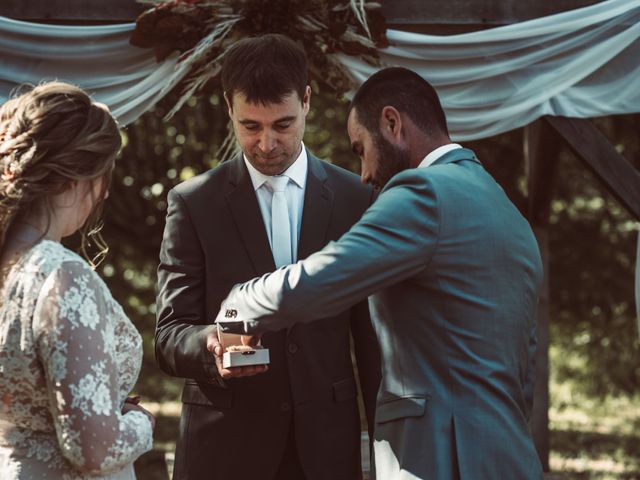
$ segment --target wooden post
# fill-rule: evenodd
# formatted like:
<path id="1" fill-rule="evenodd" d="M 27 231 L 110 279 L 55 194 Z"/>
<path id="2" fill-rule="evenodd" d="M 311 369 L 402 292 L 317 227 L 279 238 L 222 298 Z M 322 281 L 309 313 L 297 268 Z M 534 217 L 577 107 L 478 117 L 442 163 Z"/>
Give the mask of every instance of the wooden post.
<path id="1" fill-rule="evenodd" d="M 534 402 L 530 425 L 539 457 L 545 471 L 549 472 L 549 420 L 548 415 L 549 401 L 549 255 L 548 226 L 553 183 L 559 150 L 559 140 L 548 125 L 539 120 L 525 128 L 524 144 L 528 191 L 528 217 L 538 241 L 544 270 L 544 278 L 539 300 L 537 316 L 537 326 L 538 346 L 536 356 Z"/>

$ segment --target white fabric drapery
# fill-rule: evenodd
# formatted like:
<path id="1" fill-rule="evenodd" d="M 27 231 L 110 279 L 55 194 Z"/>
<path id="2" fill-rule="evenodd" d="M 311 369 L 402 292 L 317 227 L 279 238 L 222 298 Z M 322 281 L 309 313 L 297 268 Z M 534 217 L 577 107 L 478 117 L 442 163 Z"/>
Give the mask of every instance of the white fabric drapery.
<path id="1" fill-rule="evenodd" d="M 611 114 L 640 112 L 640 0 L 608 0 L 592 6 L 520 23 L 471 33 L 447 36 L 422 35 L 395 30 L 387 31 L 391 46 L 380 51 L 381 60 L 388 65 L 406 66 L 418 72 L 433 84 L 440 94 L 453 139 L 468 140 L 488 137 L 525 125 L 545 114 L 586 118 Z M 18 85 L 56 78 L 77 84 L 94 93 L 97 99 L 109 105 L 122 124 L 129 124 L 148 110 L 179 81 L 183 73 L 176 69 L 177 55 L 158 65 L 152 50 L 133 47 L 127 42 L 135 24 L 104 26 L 65 26 L 28 23 L 0 17 L 0 102 Z M 338 54 L 337 59 L 361 82 L 377 69 L 357 58 Z"/>
<path id="2" fill-rule="evenodd" d="M 409 67 L 431 82 L 438 92 L 446 112 L 452 139 L 469 140 L 489 137 L 530 123 L 542 115 L 552 115 L 585 118 L 618 113 L 640 112 L 640 0 L 610 0 L 592 6 L 529 21 L 472 33 L 448 36 L 433 36 L 390 30 L 387 35 L 392 46 L 379 52 L 385 64 Z M 341 55 L 341 60 L 361 83 L 376 70 L 358 58 Z"/>
<path id="3" fill-rule="evenodd" d="M 28 23 L 0 17 L 0 104 L 4 101 L 16 87 L 22 84 L 37 84 L 43 81 L 56 79 L 66 81 L 82 87 L 93 94 L 96 99 L 108 105 L 121 124 L 127 125 L 152 108 L 170 89 L 179 79 L 174 74 L 177 55 L 162 63 L 157 63 L 152 50 L 133 47 L 128 43 L 135 24 L 127 24 L 103 26 L 66 26 Z"/>

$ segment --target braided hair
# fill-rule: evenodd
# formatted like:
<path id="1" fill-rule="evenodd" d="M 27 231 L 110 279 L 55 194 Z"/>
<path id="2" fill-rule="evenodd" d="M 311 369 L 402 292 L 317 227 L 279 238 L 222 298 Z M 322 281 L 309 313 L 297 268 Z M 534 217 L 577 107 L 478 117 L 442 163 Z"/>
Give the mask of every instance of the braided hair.
<path id="1" fill-rule="evenodd" d="M 48 231 L 51 220 L 52 207 L 50 201 L 53 196 L 62 193 L 76 181 L 103 179 L 103 192 L 81 230 L 81 251 L 92 265 L 96 265 L 106 255 L 107 247 L 100 234 L 102 203 L 110 178 L 116 156 L 121 146 L 121 139 L 116 122 L 105 106 L 95 102 L 80 88 L 61 82 L 48 82 L 32 88 L 10 99 L 0 107 L 0 253 L 4 248 L 8 232 L 17 219 L 41 212 L 46 215 Z M 92 240 L 100 252 L 93 258 L 88 255 L 88 248 Z"/>

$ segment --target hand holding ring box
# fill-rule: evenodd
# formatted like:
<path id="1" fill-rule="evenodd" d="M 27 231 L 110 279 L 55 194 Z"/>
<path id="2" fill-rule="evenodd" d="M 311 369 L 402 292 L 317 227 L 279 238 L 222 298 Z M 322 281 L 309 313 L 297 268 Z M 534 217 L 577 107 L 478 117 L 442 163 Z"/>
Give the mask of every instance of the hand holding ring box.
<path id="1" fill-rule="evenodd" d="M 258 365 L 268 365 L 270 361 L 269 350 L 263 347 L 259 344 L 254 347 L 242 344 L 242 336 L 237 334 L 231 334 L 222 332 L 218 325 L 218 338 L 223 350 L 223 359 L 222 364 L 223 368 L 227 368 Z"/>

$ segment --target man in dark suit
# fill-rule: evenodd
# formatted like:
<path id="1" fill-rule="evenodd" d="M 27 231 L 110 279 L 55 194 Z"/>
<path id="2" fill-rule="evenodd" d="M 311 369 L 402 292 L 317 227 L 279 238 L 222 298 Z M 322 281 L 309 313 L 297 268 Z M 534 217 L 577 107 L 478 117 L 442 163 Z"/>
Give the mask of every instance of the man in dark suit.
<path id="1" fill-rule="evenodd" d="M 351 361 L 349 331 L 353 337 L 368 423 L 373 425 L 373 411 L 380 373 L 378 349 L 365 302 L 322 322 L 282 330 L 263 336 L 262 345 L 270 350 L 271 366 L 222 368 L 220 359 L 222 352 L 213 323 L 221 303 L 234 284 L 304 258 L 341 236 L 356 222 L 372 201 L 372 189 L 361 184 L 356 175 L 317 159 L 301 144 L 311 92 L 307 79 L 307 64 L 304 52 L 295 42 L 279 34 L 238 41 L 225 56 L 222 77 L 225 97 L 243 155 L 179 185 L 169 193 L 167 218 L 158 273 L 156 356 L 160 367 L 170 375 L 187 378 L 182 397 L 183 405 L 174 471 L 174 479 L 226 479 L 230 478 L 332 480 L 360 478 L 360 427 L 355 379 Z"/>

